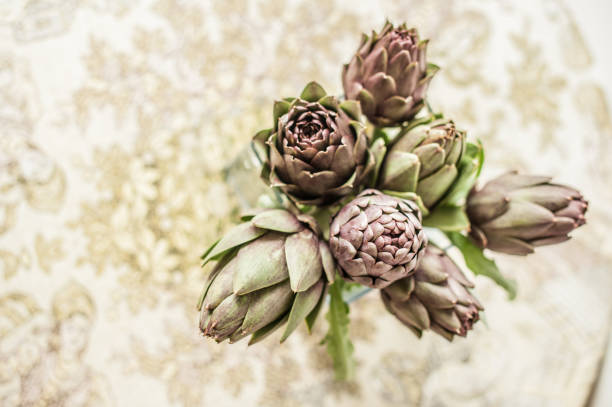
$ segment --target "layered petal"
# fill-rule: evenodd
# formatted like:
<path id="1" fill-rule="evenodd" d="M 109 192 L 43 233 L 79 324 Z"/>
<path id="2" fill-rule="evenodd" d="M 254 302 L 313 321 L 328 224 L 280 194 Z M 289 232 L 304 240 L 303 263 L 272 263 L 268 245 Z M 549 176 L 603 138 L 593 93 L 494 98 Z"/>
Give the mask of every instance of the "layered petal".
<path id="1" fill-rule="evenodd" d="M 454 262 L 442 250 L 430 244 L 425 250 L 421 261 L 411 276 L 399 280 L 382 290 L 381 297 L 387 309 L 405 325 L 410 328 L 420 337 L 422 330 L 431 329 L 450 341 L 456 335 L 465 336 L 479 318 L 479 314 L 483 309 L 479 301 L 473 296 L 469 290 L 473 286 Z"/>
<path id="2" fill-rule="evenodd" d="M 422 230 L 420 209 L 413 202 L 400 200 L 383 194 L 375 190 L 365 190 L 352 201 L 343 207 L 332 220 L 330 227 L 330 249 L 341 271 L 343 278 L 375 288 L 382 288 L 408 275 L 413 271 L 426 244 L 427 240 Z"/>
<path id="3" fill-rule="evenodd" d="M 344 66 L 342 74 L 344 91 L 347 98 L 359 101 L 364 113 L 372 123 L 378 126 L 396 126 L 412 119 L 423 108 L 425 95 L 429 82 L 437 70 L 435 65 L 427 63 L 426 55 L 427 41 L 420 41 L 417 29 L 408 29 L 405 24 L 396 27 L 387 22 L 382 30 L 369 36 L 364 36 L 367 40 L 362 40 L 358 50 L 349 63 Z"/>
<path id="4" fill-rule="evenodd" d="M 274 108 L 275 127 L 271 130 L 259 132 L 254 139 L 258 146 L 263 146 L 266 152 L 262 176 L 271 186 L 279 189 L 295 202 L 304 205 L 328 205 L 353 192 L 366 178 L 373 167 L 367 147 L 367 140 L 361 120 L 361 109 L 368 107 L 351 99 L 341 103 L 333 96 L 327 95 L 322 87 L 315 82 L 311 82 L 304 89 L 299 98 L 277 101 Z M 369 68 L 385 64 L 384 51 L 375 59 L 368 59 Z M 356 75 L 354 66 L 347 74 Z M 365 89 L 360 88 L 355 90 L 356 94 Z"/>
<path id="5" fill-rule="evenodd" d="M 522 175 L 511 171 L 491 181 L 479 190 L 475 189 L 470 193 L 467 203 L 467 213 L 472 225 L 471 237 L 480 247 L 515 255 L 525 255 L 533 252 L 535 246 L 540 246 L 560 243 L 569 239 L 569 233 L 586 222 L 585 215 L 588 204 L 577 190 L 562 185 L 552 184 L 549 177 Z"/>

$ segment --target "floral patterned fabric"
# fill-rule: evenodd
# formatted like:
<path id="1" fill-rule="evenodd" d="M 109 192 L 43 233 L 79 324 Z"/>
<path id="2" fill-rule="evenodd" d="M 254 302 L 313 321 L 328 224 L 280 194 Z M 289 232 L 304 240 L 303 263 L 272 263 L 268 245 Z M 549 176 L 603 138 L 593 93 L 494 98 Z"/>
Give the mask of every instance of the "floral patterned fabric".
<path id="1" fill-rule="evenodd" d="M 592 78 L 597 65 L 579 27 L 562 1 L 536 0 L 519 9 L 519 3 L 433 0 L 336 1 L 56 0 L 12 0 L 0 2 L 0 405 L 5 406 L 398 406 L 582 406 L 594 382 L 610 326 L 612 239 L 609 232 L 612 122 L 604 88 Z M 430 41 L 430 59 L 443 68 L 431 84 L 431 103 L 484 143 L 487 152 L 484 179 L 507 168 L 554 175 L 555 179 L 579 187 L 591 201 L 588 225 L 574 232 L 574 240 L 524 258 L 496 257 L 503 272 L 519 281 L 519 298 L 509 303 L 504 292 L 483 277 L 476 278 L 476 294 L 486 306 L 485 318 L 467 338 L 448 343 L 430 333 L 419 340 L 385 311 L 376 293 L 370 293 L 351 307 L 351 330 L 359 369 L 356 382 L 336 384 L 324 347 L 318 345 L 327 325 L 322 317 L 310 337 L 303 327 L 280 347 L 277 334 L 251 349 L 244 343 L 219 345 L 198 335 L 195 305 L 206 275 L 199 265 L 200 252 L 237 218 L 240 200 L 222 171 L 256 131 L 270 124 L 273 98 L 296 94 L 309 80 L 318 80 L 329 92 L 341 93 L 341 64 L 349 60 L 362 32 L 381 27 L 385 18 L 417 26 Z"/>

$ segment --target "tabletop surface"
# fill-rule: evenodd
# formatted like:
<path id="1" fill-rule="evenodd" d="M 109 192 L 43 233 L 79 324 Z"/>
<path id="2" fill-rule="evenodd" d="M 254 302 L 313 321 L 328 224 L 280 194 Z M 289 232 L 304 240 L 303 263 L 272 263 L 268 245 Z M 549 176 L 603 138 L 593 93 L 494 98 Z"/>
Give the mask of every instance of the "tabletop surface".
<path id="1" fill-rule="evenodd" d="M 612 60 L 608 51 L 610 3 L 550 0 L 524 2 L 420 0 L 290 1 L 101 0 L 37 1 L 13 0 L 0 3 L 0 405 L 207 406 L 582 406 L 591 393 L 610 332 L 612 238 L 611 233 L 612 124 L 610 103 Z M 386 17 L 397 23 L 405 20 L 431 39 L 428 58 L 442 67 L 430 89 L 430 102 L 486 146 L 484 180 L 510 169 L 555 176 L 554 180 L 578 187 L 590 202 L 587 225 L 573 232 L 573 240 L 523 258 L 494 256 L 505 275 L 518 280 L 519 296 L 510 302 L 503 290 L 480 276 L 476 278 L 476 294 L 486 306 L 485 317 L 466 338 L 449 343 L 427 332 L 420 341 L 385 311 L 376 291 L 351 304 L 351 329 L 359 365 L 356 382 L 336 384 L 325 350 L 319 343 L 326 326 L 322 317 L 310 337 L 303 326 L 280 347 L 278 334 L 249 349 L 245 343 L 219 345 L 198 335 L 195 305 L 204 280 L 198 255 L 235 220 L 238 202 L 223 178 L 223 169 L 257 130 L 270 126 L 273 99 L 297 94 L 309 80 L 318 80 L 329 92 L 341 93 L 340 72 L 356 48 L 361 32 L 381 28 Z M 607 406 L 604 393 L 594 402 Z"/>

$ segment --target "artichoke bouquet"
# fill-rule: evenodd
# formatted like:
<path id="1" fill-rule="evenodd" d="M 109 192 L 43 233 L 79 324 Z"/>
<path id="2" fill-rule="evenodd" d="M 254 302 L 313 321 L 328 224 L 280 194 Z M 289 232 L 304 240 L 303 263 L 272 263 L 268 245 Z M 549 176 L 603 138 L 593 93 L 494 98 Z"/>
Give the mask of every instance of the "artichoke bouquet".
<path id="1" fill-rule="evenodd" d="M 474 293 L 473 274 L 490 278 L 514 297 L 517 291 L 514 282 L 505 278 L 484 250 L 516 255 L 528 255 L 537 247 L 567 241 L 571 231 L 584 224 L 587 202 L 577 190 L 552 182 L 551 178 L 508 172 L 479 187 L 477 183 L 483 163 L 483 145 L 471 139 L 452 119 L 431 110 L 426 98 L 428 85 L 439 68 L 426 60 L 427 40 L 421 40 L 416 29 L 387 22 L 379 33 L 364 36 L 351 61 L 341 70 L 345 98 L 329 95 L 317 82 L 308 83 L 299 96 L 277 100 L 272 107 L 272 126 L 255 134 L 251 145 L 261 165 L 261 175 L 269 190 L 241 219 L 241 223 L 209 247 L 202 257 L 204 266 L 211 264 L 199 304 L 201 333 L 218 341 L 235 342 L 250 336 L 249 345 L 260 341 L 279 329 L 281 343 L 304 321 L 310 332 L 321 310 L 327 308 L 328 332 L 322 342 L 326 344 L 338 379 L 350 379 L 354 373 L 353 347 L 348 334 L 350 302 L 367 291 L 377 290 L 385 309 L 419 338 L 428 330 L 450 341 L 456 336 L 465 337 L 479 319 L 484 308 Z M 456 247 L 467 267 L 460 267 L 444 249 L 450 245 Z"/>

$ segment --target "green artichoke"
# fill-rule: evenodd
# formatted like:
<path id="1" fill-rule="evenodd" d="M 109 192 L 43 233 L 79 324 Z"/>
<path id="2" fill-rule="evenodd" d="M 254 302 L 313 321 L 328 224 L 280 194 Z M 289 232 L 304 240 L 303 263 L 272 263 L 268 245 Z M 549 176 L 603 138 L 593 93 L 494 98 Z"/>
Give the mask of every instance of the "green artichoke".
<path id="1" fill-rule="evenodd" d="M 458 130 L 452 120 L 440 119 L 427 124 L 417 126 L 406 132 L 400 132 L 387 153 L 381 168 L 378 183 L 378 189 L 402 193 L 415 192 L 420 197 L 425 207 L 431 208 L 444 197 L 459 175 L 458 165 L 465 150 L 466 137 L 465 132 Z"/>
<path id="2" fill-rule="evenodd" d="M 330 227 L 330 249 L 339 266 L 343 278 L 349 281 L 354 281 L 373 288 L 383 288 L 413 272 L 427 243 L 427 239 L 421 224 L 421 213 L 414 202 L 391 197 L 372 189 L 364 191 L 339 211 L 332 220 Z"/>
<path id="3" fill-rule="evenodd" d="M 204 264 L 211 260 L 218 260 L 210 275 L 200 302 L 200 328 L 204 335 L 212 337 L 218 342 L 229 339 L 231 343 L 253 333 L 250 343 L 257 342 L 287 321 L 281 341 L 285 340 L 304 317 L 311 324 L 316 316 L 326 290 L 327 280 L 332 281 L 335 271 L 335 264 L 326 242 L 321 238 L 316 221 L 309 216 L 295 215 L 284 209 L 269 209 L 252 216 L 244 217 L 246 221 L 233 229 L 204 254 Z"/>
<path id="4" fill-rule="evenodd" d="M 428 40 L 420 40 L 417 30 L 413 28 L 409 29 L 404 24 L 396 28 L 388 21 L 380 33 L 373 32 L 371 36 L 363 35 L 359 48 L 349 64 L 344 65 L 342 77 L 346 98 L 360 101 L 363 112 L 371 122 L 378 126 L 393 126 L 411 120 L 422 108 L 429 83 L 439 68 L 426 62 L 426 51 Z"/>
<path id="5" fill-rule="evenodd" d="M 430 328 L 435 332 L 449 340 L 453 339 L 454 335 L 465 336 L 468 332 L 479 319 L 479 312 L 484 309 L 479 302 L 467 289 L 475 287 L 452 260 L 441 250 L 435 246 L 429 245 L 413 275 L 399 280 L 381 291 L 381 296 L 387 310 L 395 316 L 420 338 L 422 331 Z"/>
<path id="6" fill-rule="evenodd" d="M 340 102 L 333 96 L 326 95 L 324 88 L 312 81 L 305 88 L 299 98 L 290 98 L 275 102 L 274 109 L 274 128 L 261 131 L 255 135 L 254 140 L 263 152 L 264 167 L 262 175 L 271 186 L 279 188 L 294 202 L 306 205 L 325 205 L 333 203 L 352 192 L 360 185 L 374 165 L 374 160 L 367 148 L 368 144 L 364 128 L 361 122 L 361 111 L 358 103 L 351 101 Z"/>
<path id="7" fill-rule="evenodd" d="M 489 182 L 480 190 L 472 189 L 467 201 L 467 212 L 471 225 L 471 237 L 480 247 L 515 255 L 524 255 L 534 252 L 534 247 L 559 243 L 569 239 L 568 233 L 586 223 L 585 215 L 588 205 L 579 191 L 569 187 L 550 183 L 552 177 L 520 175 L 515 171 L 505 174 Z"/>

